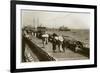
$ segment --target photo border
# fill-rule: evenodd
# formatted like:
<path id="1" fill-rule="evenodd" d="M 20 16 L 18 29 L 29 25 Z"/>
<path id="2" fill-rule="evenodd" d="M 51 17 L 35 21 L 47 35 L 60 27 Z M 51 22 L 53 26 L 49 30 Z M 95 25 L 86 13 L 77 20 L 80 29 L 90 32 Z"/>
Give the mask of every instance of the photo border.
<path id="1" fill-rule="evenodd" d="M 22 72 L 37 71 L 41 71 L 50 70 L 54 70 L 69 69 L 73 69 L 86 68 L 97 67 L 97 6 L 93 5 L 86 5 L 74 4 L 70 4 L 56 3 L 41 2 L 27 1 L 11 1 L 11 20 L 10 18 L 11 22 L 10 20 L 11 24 L 10 28 L 11 26 L 10 33 L 10 45 L 11 51 L 9 52 L 11 52 L 10 56 L 11 58 L 10 65 L 11 63 L 10 67 L 10 71 L 13 72 Z M 24 5 L 30 5 L 45 6 L 60 7 L 66 7 L 77 8 L 81 8 L 94 9 L 94 49 L 95 47 L 94 52 L 94 64 L 80 65 L 67 66 L 63 66 L 51 67 L 32 68 L 18 69 L 16 69 L 16 6 L 17 4 Z"/>

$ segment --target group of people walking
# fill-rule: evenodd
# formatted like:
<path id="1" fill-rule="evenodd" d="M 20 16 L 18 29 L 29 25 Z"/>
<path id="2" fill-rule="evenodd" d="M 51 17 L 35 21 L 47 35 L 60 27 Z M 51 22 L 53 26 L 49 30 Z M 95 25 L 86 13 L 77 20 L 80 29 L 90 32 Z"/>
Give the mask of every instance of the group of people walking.
<path id="1" fill-rule="evenodd" d="M 50 35 L 46 33 L 45 32 L 42 36 L 43 47 L 45 48 L 45 45 L 49 43 L 47 42 L 51 42 L 52 46 L 53 53 L 54 52 L 56 52 L 57 48 L 59 52 L 65 52 L 65 48 L 63 47 L 63 43 L 64 39 L 63 36 L 59 36 L 55 33 L 54 33 L 51 35 Z"/>
<path id="2" fill-rule="evenodd" d="M 53 52 L 57 52 L 56 51 L 58 47 L 58 51 L 61 52 L 65 52 L 65 48 L 63 46 L 63 42 L 64 40 L 62 36 L 58 36 L 57 34 L 53 33 L 52 37 L 53 35 L 52 43 L 51 41 L 52 45 Z"/>
<path id="3" fill-rule="evenodd" d="M 55 34 L 57 33 L 48 34 L 47 32 L 43 32 L 45 33 L 41 34 L 41 38 L 43 46 L 44 49 L 45 47 L 48 43 L 49 41 L 52 45 L 52 51 L 55 52 L 59 52 L 57 51 L 61 52 L 65 52 L 65 49 L 70 48 L 70 49 L 74 49 L 74 51 L 77 51 L 84 46 L 82 44 L 80 41 L 73 41 L 75 42 L 71 41 L 65 40 L 64 36 L 60 35 Z M 30 35 L 30 32 L 26 31 L 24 31 L 24 35 L 28 38 L 30 39 L 29 35 Z M 35 34 L 31 34 L 32 35 L 36 36 L 37 33 L 35 31 Z M 33 32 L 32 31 L 32 33 L 33 33 Z M 38 32 L 38 34 L 39 34 L 39 33 Z M 80 48 L 80 46 L 81 46 L 81 47 Z"/>

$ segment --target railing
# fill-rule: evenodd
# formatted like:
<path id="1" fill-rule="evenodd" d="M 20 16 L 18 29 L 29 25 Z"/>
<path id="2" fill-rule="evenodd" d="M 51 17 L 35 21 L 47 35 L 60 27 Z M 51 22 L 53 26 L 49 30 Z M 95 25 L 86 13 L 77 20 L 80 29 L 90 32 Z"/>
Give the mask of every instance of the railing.
<path id="1" fill-rule="evenodd" d="M 37 57 L 39 60 L 40 61 L 55 61 L 55 59 L 49 55 L 47 54 L 49 53 L 47 53 L 35 44 L 29 39 L 23 36 L 22 39 L 22 49 L 23 47 L 22 54 L 22 58 L 24 58 L 23 61 L 25 58 L 23 50 L 24 52 L 25 50 L 25 44 L 27 44 L 31 50 Z"/>

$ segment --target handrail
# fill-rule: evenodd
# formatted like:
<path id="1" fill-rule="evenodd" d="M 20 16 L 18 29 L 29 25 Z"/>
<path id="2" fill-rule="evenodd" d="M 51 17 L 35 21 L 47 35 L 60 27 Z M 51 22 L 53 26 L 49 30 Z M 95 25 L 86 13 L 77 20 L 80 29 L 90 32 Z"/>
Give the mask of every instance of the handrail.
<path id="1" fill-rule="evenodd" d="M 47 53 L 35 44 L 29 39 L 23 36 L 24 42 L 24 43 L 28 45 L 32 52 L 38 57 L 39 61 L 54 61 L 56 60 Z"/>

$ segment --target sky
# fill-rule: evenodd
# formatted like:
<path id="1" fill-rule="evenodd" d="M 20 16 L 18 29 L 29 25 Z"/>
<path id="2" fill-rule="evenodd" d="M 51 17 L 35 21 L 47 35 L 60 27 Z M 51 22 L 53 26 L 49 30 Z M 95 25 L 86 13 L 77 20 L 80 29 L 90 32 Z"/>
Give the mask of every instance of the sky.
<path id="1" fill-rule="evenodd" d="M 51 28 L 58 28 L 62 26 L 63 26 L 73 29 L 89 29 L 90 25 L 90 13 L 84 13 L 80 12 L 82 13 L 74 12 L 63 12 L 59 11 L 61 12 L 47 11 L 42 11 L 28 10 L 22 10 L 21 12 L 22 28 L 24 26 L 31 25 L 32 27 L 36 27 L 41 25 L 42 26 L 48 27 Z"/>

